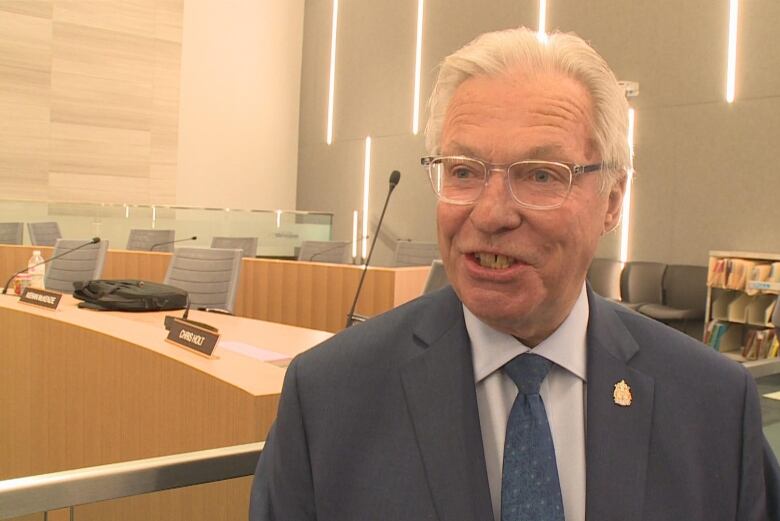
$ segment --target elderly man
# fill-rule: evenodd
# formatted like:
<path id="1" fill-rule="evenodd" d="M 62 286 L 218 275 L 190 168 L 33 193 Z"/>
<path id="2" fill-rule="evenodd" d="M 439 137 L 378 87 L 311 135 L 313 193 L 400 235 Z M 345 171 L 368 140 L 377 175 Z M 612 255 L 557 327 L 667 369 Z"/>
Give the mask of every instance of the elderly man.
<path id="1" fill-rule="evenodd" d="M 613 74 L 601 57 L 576 35 L 554 34 L 541 43 L 533 31 L 518 29 L 484 35 L 443 61 L 432 99 L 427 135 L 430 157 L 422 158 L 436 195 L 439 246 L 451 286 L 348 330 L 295 359 L 288 369 L 277 419 L 260 460 L 252 492 L 251 520 L 373 521 L 377 520 L 692 521 L 778 519 L 778 466 L 763 436 L 755 384 L 743 369 L 686 336 L 596 296 L 585 285 L 586 272 L 600 237 L 618 225 L 629 157 L 626 135 L 627 105 Z"/>

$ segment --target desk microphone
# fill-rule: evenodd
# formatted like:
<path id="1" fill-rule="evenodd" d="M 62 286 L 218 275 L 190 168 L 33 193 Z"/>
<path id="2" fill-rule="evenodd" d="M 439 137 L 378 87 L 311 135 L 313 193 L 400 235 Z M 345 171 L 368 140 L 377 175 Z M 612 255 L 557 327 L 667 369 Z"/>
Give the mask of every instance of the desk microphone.
<path id="1" fill-rule="evenodd" d="M 349 327 L 354 323 L 356 306 L 370 261 L 386 211 L 390 197 L 400 180 L 400 172 L 395 170 L 390 174 L 389 181 L 389 188 L 383 208 L 379 219 L 368 255 L 362 271 L 360 280 L 350 309 L 347 318 L 345 327 Z"/>
<path id="2" fill-rule="evenodd" d="M 170 330 L 171 327 L 174 320 L 178 320 L 211 332 L 218 335 L 218 329 L 215 327 L 199 321 L 192 320 L 188 318 L 190 310 L 191 304 L 189 293 L 187 293 L 187 297 L 186 306 L 182 317 L 175 317 L 171 315 L 166 315 L 164 319 L 164 326 L 166 330 Z"/>
<path id="3" fill-rule="evenodd" d="M 90 245 L 99 243 L 102 240 L 98 237 L 95 237 L 89 241 L 77 246 L 36 264 L 27 267 L 15 273 L 7 280 L 1 294 L 6 294 L 11 281 L 18 275 L 38 266 L 45 264 L 69 254 L 77 250 L 81 249 Z"/>
<path id="4" fill-rule="evenodd" d="M 149 251 L 154 251 L 155 247 L 176 243 L 186 241 L 190 241 L 197 240 L 197 236 L 194 236 L 186 238 L 177 240 L 161 242 L 160 243 L 156 243 L 151 246 Z"/>

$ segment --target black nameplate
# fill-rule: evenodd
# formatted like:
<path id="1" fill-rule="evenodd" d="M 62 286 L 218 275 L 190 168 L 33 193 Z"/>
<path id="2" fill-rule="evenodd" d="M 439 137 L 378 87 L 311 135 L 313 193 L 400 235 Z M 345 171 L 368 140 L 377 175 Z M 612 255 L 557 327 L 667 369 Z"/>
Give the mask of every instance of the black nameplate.
<path id="1" fill-rule="evenodd" d="M 62 294 L 54 292 L 42 290 L 41 289 L 26 287 L 21 293 L 19 301 L 25 303 L 30 304 L 48 309 L 56 310 L 62 297 Z"/>
<path id="2" fill-rule="evenodd" d="M 167 340 L 178 345 L 195 351 L 199 353 L 210 357 L 214 349 L 219 338 L 219 334 L 200 328 L 189 323 L 174 319 L 169 324 L 170 326 Z"/>

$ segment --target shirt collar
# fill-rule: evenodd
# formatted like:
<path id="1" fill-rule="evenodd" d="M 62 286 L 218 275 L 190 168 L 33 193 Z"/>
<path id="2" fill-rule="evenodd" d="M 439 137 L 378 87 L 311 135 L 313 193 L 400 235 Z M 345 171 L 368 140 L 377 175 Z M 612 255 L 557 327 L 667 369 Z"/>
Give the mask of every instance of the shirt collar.
<path id="1" fill-rule="evenodd" d="M 580 294 L 568 316 L 564 321 L 552 334 L 533 349 L 534 353 L 544 357 L 577 376 L 586 382 L 586 336 L 589 313 L 589 306 L 584 283 Z M 515 357 L 531 349 L 512 336 L 494 329 L 475 316 L 464 305 L 463 309 L 466 326 L 471 342 L 475 381 L 477 384 Z"/>

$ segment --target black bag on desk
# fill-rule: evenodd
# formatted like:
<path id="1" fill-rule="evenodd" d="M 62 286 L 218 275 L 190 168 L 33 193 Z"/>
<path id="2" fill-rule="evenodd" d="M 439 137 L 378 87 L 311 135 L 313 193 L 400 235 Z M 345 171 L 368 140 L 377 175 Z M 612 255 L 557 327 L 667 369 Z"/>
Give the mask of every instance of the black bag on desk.
<path id="1" fill-rule="evenodd" d="M 187 307 L 188 295 L 186 291 L 170 285 L 140 280 L 114 280 L 100 279 L 73 283 L 75 289 L 73 296 L 81 301 L 78 306 L 84 308 L 109 311 L 158 311 L 183 309 Z"/>

